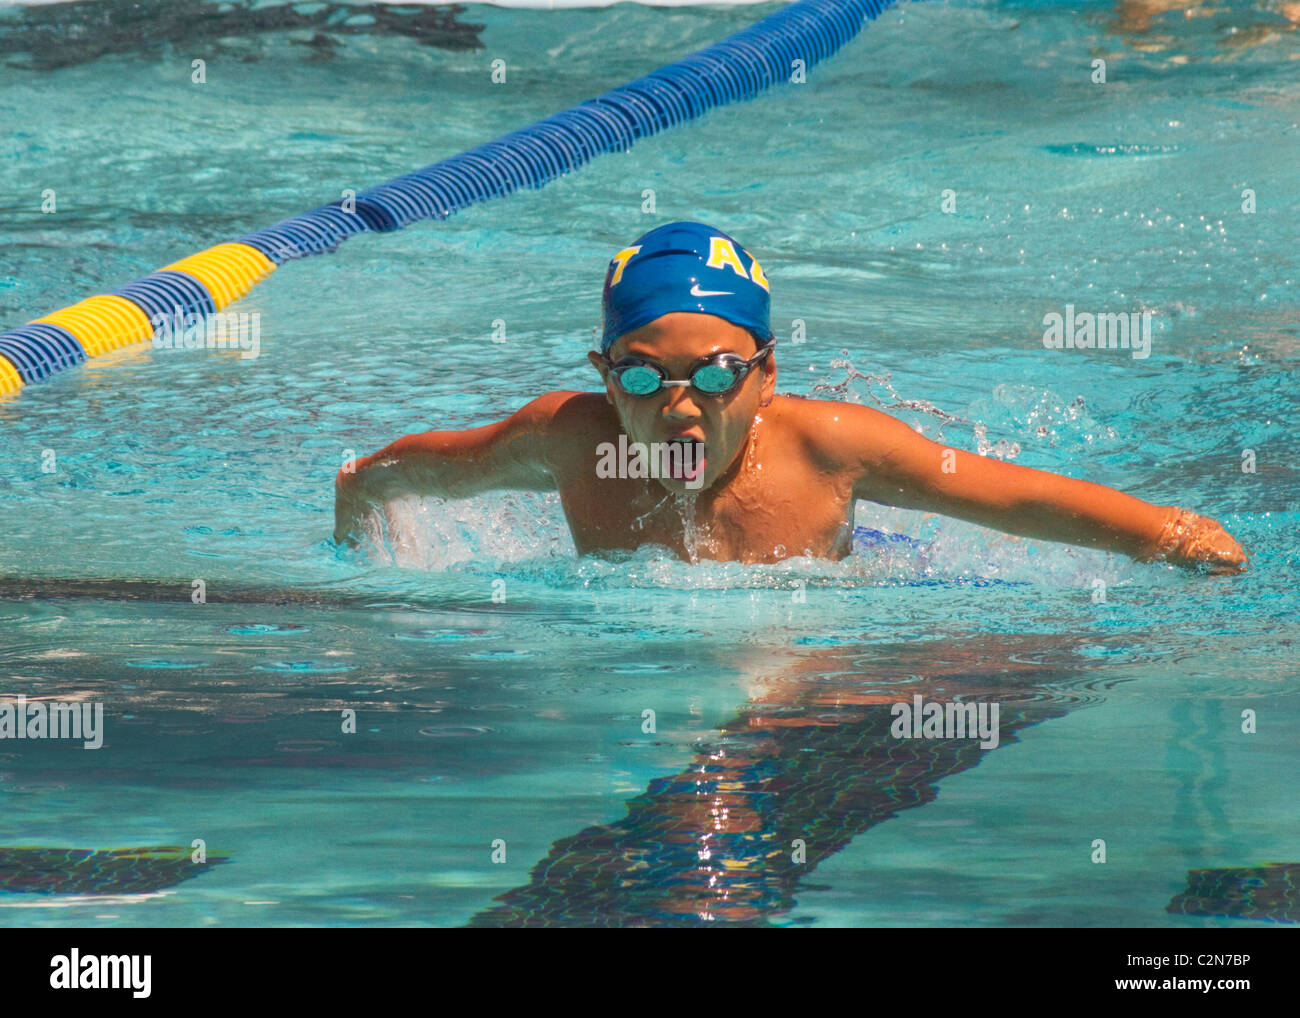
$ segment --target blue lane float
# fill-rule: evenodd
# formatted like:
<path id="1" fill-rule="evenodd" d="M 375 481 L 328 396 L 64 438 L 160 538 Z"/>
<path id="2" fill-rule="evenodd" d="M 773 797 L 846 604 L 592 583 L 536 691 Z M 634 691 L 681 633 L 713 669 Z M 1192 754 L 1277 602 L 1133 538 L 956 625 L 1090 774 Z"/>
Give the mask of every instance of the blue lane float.
<path id="1" fill-rule="evenodd" d="M 615 89 L 477 147 L 360 192 L 354 198 L 318 207 L 179 262 L 192 264 L 193 272 L 165 268 L 121 288 L 112 296 L 133 304 L 150 319 L 180 309 L 208 315 L 228 304 L 237 291 L 213 292 L 207 270 L 227 272 L 232 258 L 245 264 L 239 287 L 244 292 L 275 267 L 293 259 L 335 251 L 346 238 L 362 232 L 392 232 L 424 219 L 445 219 L 464 207 L 526 187 L 537 189 L 606 152 L 625 151 L 639 139 L 694 119 L 716 106 L 750 99 L 775 84 L 792 79 L 797 67 L 806 72 L 846 44 L 895 0 L 800 0 L 733 35 Z M 0 334 L 0 394 L 16 391 L 26 384 L 120 346 L 144 341 L 134 311 L 127 315 L 105 297 L 94 297 L 44 317 L 60 324 L 37 321 Z M 61 326 L 71 323 L 83 336 Z"/>
<path id="2" fill-rule="evenodd" d="M 344 211 L 340 202 L 311 210 L 262 230 L 237 238 L 236 242 L 255 248 L 277 265 L 294 258 L 332 252 L 349 236 L 368 231 L 365 223 L 359 216 Z"/>
<path id="3" fill-rule="evenodd" d="M 53 373 L 86 360 L 86 352 L 76 338 L 64 328 L 46 323 L 31 323 L 0 335 L 0 356 L 4 356 L 11 363 L 24 384 L 41 380 Z"/>
<path id="4" fill-rule="evenodd" d="M 179 308 L 182 313 L 195 312 L 204 316 L 214 313 L 217 309 L 212 296 L 198 280 L 188 274 L 173 270 L 161 270 L 119 289 L 115 294 L 133 302 L 151 318 L 159 314 L 171 316 Z"/>

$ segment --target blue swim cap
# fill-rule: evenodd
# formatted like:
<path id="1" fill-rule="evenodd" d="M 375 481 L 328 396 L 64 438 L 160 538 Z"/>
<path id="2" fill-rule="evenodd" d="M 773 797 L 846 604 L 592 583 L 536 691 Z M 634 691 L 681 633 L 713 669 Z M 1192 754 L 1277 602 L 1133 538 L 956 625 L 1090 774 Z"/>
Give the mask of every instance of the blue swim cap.
<path id="1" fill-rule="evenodd" d="M 732 238 L 716 229 L 697 222 L 682 221 L 666 224 L 649 231 L 615 256 L 607 271 L 602 299 L 604 323 L 601 351 L 606 354 L 618 337 L 671 312 L 694 312 L 715 315 L 753 332 L 760 346 L 771 341 L 769 284 L 758 262 Z"/>

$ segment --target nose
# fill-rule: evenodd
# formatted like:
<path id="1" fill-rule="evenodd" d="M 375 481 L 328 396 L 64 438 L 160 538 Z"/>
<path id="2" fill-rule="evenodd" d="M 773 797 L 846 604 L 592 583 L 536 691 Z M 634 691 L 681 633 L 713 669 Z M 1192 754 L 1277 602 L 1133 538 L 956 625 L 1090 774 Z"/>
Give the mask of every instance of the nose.
<path id="1" fill-rule="evenodd" d="M 692 396 L 692 386 L 676 386 L 668 389 L 670 394 L 664 408 L 664 416 L 675 422 L 697 419 L 701 416 L 701 409 Z"/>

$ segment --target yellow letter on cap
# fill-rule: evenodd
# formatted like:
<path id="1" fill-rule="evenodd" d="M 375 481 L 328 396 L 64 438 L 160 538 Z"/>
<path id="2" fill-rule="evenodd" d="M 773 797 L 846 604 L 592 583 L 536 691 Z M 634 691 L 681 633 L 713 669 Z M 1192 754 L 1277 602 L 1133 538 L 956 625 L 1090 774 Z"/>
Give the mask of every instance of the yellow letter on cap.
<path id="1" fill-rule="evenodd" d="M 731 267 L 735 272 L 745 279 L 750 279 L 730 242 L 724 237 L 711 236 L 710 241 L 710 254 L 706 263 L 707 267 L 716 268 Z"/>
<path id="2" fill-rule="evenodd" d="M 641 249 L 640 245 L 621 250 L 614 258 L 611 263 L 614 267 L 614 271 L 610 281 L 611 286 L 615 285 L 620 282 L 626 263 Z"/>
<path id="3" fill-rule="evenodd" d="M 770 293 L 770 287 L 768 282 L 759 263 L 747 250 L 742 248 L 747 256 L 751 258 L 751 272 L 753 282 L 761 286 Z"/>

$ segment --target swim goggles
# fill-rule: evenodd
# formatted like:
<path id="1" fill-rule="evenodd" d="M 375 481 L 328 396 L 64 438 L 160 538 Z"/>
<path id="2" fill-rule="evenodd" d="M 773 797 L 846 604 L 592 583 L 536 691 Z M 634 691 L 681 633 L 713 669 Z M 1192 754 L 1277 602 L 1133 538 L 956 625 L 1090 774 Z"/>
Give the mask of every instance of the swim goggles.
<path id="1" fill-rule="evenodd" d="M 774 344 L 769 342 L 749 360 L 733 353 L 723 353 L 701 359 L 692 369 L 687 380 L 670 380 L 661 366 L 630 356 L 625 357 L 614 363 L 606 353 L 601 356 L 625 393 L 639 397 L 647 397 L 655 394 L 665 387 L 693 386 L 698 393 L 711 396 L 720 396 L 732 391 L 742 382 L 752 368 L 765 358 Z"/>

